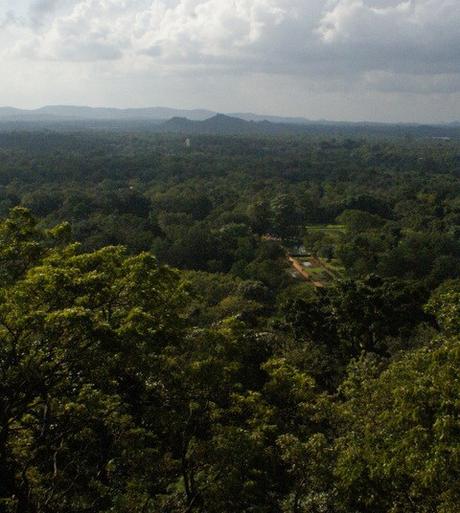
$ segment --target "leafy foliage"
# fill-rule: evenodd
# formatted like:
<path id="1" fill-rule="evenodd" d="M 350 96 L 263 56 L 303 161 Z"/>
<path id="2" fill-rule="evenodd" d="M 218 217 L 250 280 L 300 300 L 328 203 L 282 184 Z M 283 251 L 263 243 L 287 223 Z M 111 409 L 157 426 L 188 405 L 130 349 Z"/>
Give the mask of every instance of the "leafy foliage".
<path id="1" fill-rule="evenodd" d="M 32 133 L 0 134 L 0 209 L 4 215 L 0 230 L 0 510 L 9 513 L 352 513 L 457 513 L 460 500 L 459 478 L 460 232 L 458 144 L 401 139 L 318 139 L 314 137 L 247 138 L 197 137 L 187 152 L 180 137 L 148 134 L 44 134 Z M 288 247 L 311 255 L 318 264 L 326 260 L 339 269 L 325 288 L 289 275 Z"/>

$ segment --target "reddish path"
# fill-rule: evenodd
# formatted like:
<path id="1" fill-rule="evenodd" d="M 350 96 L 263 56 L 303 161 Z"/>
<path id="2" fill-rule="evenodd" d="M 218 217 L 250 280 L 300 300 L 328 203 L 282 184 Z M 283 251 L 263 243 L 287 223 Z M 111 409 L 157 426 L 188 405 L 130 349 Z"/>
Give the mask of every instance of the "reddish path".
<path id="1" fill-rule="evenodd" d="M 324 287 L 323 283 L 318 281 L 314 281 L 311 275 L 304 267 L 300 261 L 295 258 L 291 256 L 288 256 L 288 259 L 291 264 L 291 265 L 296 271 L 299 274 L 307 281 L 311 282 L 314 286 L 320 288 Z M 319 266 L 323 267 L 321 263 L 318 261 Z M 315 259 L 315 264 L 317 263 Z"/>
<path id="2" fill-rule="evenodd" d="M 312 256 L 313 257 L 309 257 L 309 261 L 311 262 L 313 266 L 317 267 L 321 267 L 325 273 L 333 279 L 335 279 L 336 278 L 334 274 L 324 265 L 322 261 L 317 258 Z"/>

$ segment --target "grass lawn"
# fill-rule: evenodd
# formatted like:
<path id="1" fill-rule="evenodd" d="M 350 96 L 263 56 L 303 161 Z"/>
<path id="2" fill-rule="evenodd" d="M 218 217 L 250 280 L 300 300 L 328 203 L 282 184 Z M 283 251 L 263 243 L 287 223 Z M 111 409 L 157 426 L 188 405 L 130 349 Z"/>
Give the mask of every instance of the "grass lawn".
<path id="1" fill-rule="evenodd" d="M 306 270 L 311 277 L 313 279 L 319 281 L 328 281 L 332 278 L 325 272 L 324 268 L 320 267 L 311 267 L 307 269 Z"/>
<path id="2" fill-rule="evenodd" d="M 344 272 L 344 268 L 338 260 L 339 259 L 334 259 L 330 261 L 327 261 L 323 259 L 320 259 L 326 268 L 335 274 L 341 274 Z"/>
<path id="3" fill-rule="evenodd" d="M 324 232 L 332 235 L 335 234 L 344 233 L 345 231 L 345 225 L 332 225 L 334 224 L 324 225 L 319 224 L 317 225 L 309 225 L 305 226 L 305 229 L 311 232 Z"/>

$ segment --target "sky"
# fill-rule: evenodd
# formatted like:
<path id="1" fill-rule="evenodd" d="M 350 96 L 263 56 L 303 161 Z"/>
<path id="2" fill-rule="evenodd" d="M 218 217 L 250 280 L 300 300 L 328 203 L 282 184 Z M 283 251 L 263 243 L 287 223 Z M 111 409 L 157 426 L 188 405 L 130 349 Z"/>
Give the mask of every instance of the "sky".
<path id="1" fill-rule="evenodd" d="M 0 105 L 31 108 L 52 104 L 128 107 L 166 106 L 180 108 L 205 108 L 221 112 L 250 112 L 333 120 L 403 122 L 444 122 L 460 120 L 460 0 L 0 0 Z"/>

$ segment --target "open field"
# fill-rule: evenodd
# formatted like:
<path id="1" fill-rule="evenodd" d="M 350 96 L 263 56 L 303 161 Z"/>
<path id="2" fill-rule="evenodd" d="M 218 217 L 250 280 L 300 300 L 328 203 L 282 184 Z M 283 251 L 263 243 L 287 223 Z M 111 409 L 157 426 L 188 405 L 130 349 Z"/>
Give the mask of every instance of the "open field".
<path id="1" fill-rule="evenodd" d="M 339 234 L 337 233 L 343 234 L 345 231 L 345 227 L 344 225 L 332 224 L 327 225 L 323 224 L 317 224 L 313 225 L 306 225 L 305 228 L 307 231 L 314 232 L 321 232 L 329 234 Z"/>
<path id="2" fill-rule="evenodd" d="M 321 252 L 320 244 L 323 243 L 333 247 L 339 242 L 345 232 L 345 226 L 333 224 L 318 224 L 316 225 L 307 225 L 305 228 L 307 236 L 304 246 L 300 246 L 303 250 L 299 252 L 299 246 L 295 247 L 288 249 L 289 259 L 292 267 L 296 270 L 298 275 L 309 281 L 313 282 L 319 286 L 325 286 L 340 277 L 345 270 L 338 259 L 327 259 L 316 255 Z M 307 243 L 310 238 L 311 244 Z"/>
<path id="3" fill-rule="evenodd" d="M 326 260 L 311 256 L 301 257 L 297 257 L 289 256 L 289 260 L 291 265 L 300 277 L 312 283 L 316 286 L 323 287 L 340 277 L 340 275 L 343 271 L 343 269 L 337 261 L 326 262 Z"/>

